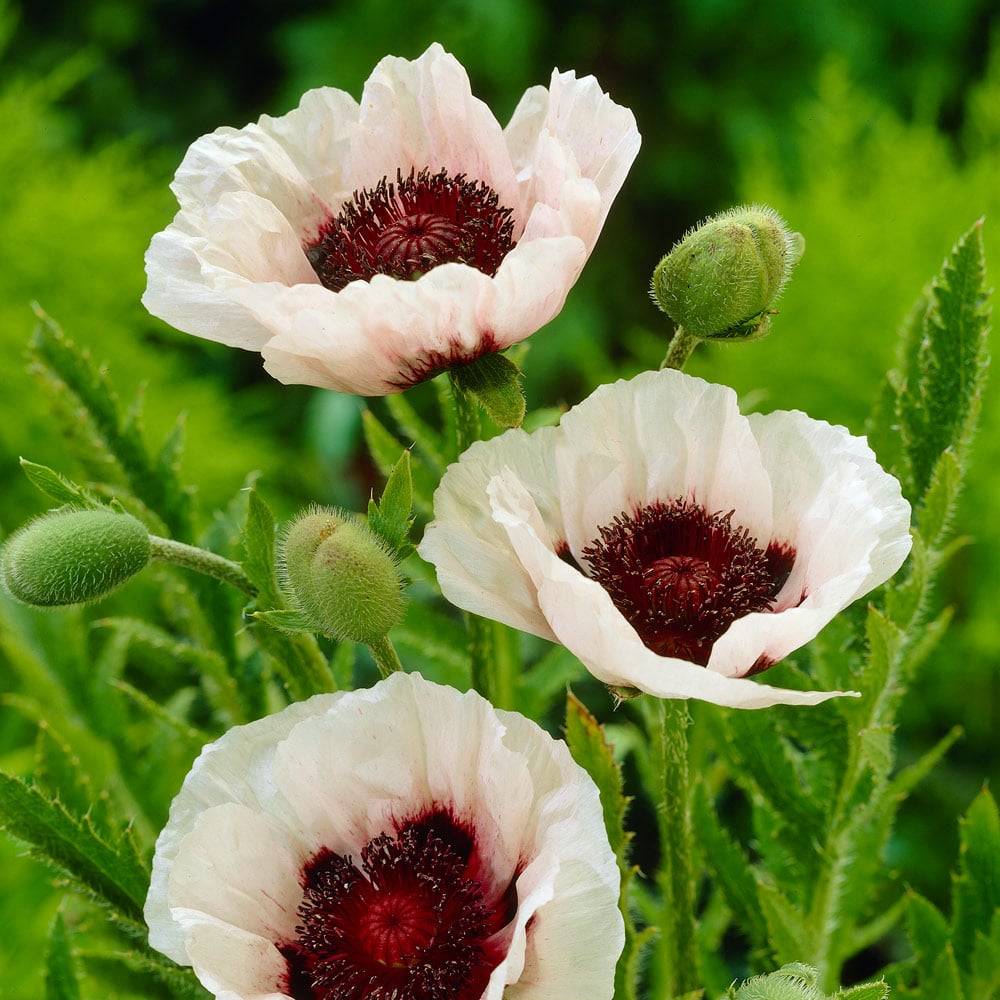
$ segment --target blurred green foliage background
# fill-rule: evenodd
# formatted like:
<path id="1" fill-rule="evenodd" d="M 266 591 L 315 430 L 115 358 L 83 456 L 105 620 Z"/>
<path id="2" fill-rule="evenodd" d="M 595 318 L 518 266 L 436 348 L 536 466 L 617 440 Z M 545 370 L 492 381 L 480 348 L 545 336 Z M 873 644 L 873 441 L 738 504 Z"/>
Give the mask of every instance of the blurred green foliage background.
<path id="1" fill-rule="evenodd" d="M 648 277 L 660 256 L 697 219 L 740 201 L 767 201 L 806 237 L 807 250 L 767 340 L 756 346 L 700 349 L 688 370 L 736 386 L 748 408 L 796 408 L 862 432 L 881 377 L 894 358 L 896 329 L 956 238 L 982 215 L 993 275 L 1000 256 L 1000 14 L 992 0 L 913 3 L 900 0 L 694 0 L 669 2 L 410 0 L 224 0 L 51 0 L 43 5 L 9 0 L 0 9 L 0 348 L 0 536 L 42 508 L 17 467 L 18 454 L 71 472 L 45 400 L 22 361 L 36 302 L 107 367 L 126 397 L 144 387 L 150 436 L 160 440 L 182 410 L 187 416 L 186 479 L 197 484 L 201 528 L 256 469 L 263 495 L 283 515 L 310 501 L 361 504 L 374 481 L 361 441 L 357 400 L 275 384 L 262 374 L 257 357 L 178 335 L 141 308 L 144 247 L 176 210 L 167 185 L 188 144 L 205 131 L 287 111 L 310 86 L 333 85 L 357 94 L 374 64 L 387 52 L 412 58 L 437 39 L 467 66 L 475 90 L 505 121 L 525 87 L 547 81 L 553 66 L 594 74 L 617 101 L 634 109 L 643 137 L 642 150 L 583 277 L 558 320 L 534 337 L 524 363 L 530 405 L 574 404 L 597 384 L 659 364 L 671 331 L 647 298 Z M 958 525 L 970 542 L 952 566 L 941 601 L 955 606 L 956 624 L 909 699 L 899 742 L 917 755 L 958 721 L 966 736 L 906 809 L 893 851 L 902 876 L 936 901 L 945 899 L 956 843 L 954 821 L 982 783 L 997 776 L 1000 548 L 1000 388 L 988 392 L 976 460 Z M 0 843 L 0 996 L 34 997 L 40 990 L 38 947 L 58 900 L 41 872 Z M 21 716 L 10 648 L 0 643 L 0 765 L 23 774 L 31 770 L 34 727 Z M 42 650 L 59 627 L 59 616 L 17 615 L 31 650 Z"/>

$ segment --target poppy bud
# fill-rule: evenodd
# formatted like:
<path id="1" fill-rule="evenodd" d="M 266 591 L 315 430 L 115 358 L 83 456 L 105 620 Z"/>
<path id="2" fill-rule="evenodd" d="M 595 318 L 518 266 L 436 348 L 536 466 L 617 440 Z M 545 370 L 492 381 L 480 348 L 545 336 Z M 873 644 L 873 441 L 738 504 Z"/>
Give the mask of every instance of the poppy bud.
<path id="1" fill-rule="evenodd" d="M 383 541 L 359 520 L 332 509 L 313 508 L 300 515 L 291 525 L 284 536 L 281 554 L 281 569 L 283 582 L 294 605 L 322 633 L 333 638 L 371 644 L 383 638 L 402 619 L 404 603 L 397 564 Z"/>
<path id="2" fill-rule="evenodd" d="M 757 339 L 769 332 L 771 307 L 786 285 L 792 270 L 804 253 L 804 238 L 789 229 L 777 212 L 765 206 L 754 205 L 735 208 L 709 219 L 688 232 L 658 264 L 652 278 L 651 295 L 659 308 L 697 340 L 718 339 Z"/>
<path id="3" fill-rule="evenodd" d="M 0 578 L 11 595 L 26 604 L 47 607 L 87 603 L 99 600 L 117 589 L 149 563 L 151 556 L 150 536 L 145 526 L 133 516 L 108 510 L 63 510 L 48 513 L 26 524 L 8 538 L 0 552 Z"/>

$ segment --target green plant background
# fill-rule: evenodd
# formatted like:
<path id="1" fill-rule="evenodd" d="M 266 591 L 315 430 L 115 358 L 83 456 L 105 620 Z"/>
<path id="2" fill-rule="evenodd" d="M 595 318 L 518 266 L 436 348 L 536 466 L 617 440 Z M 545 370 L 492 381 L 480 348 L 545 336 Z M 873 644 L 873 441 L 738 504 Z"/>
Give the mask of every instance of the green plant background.
<path id="1" fill-rule="evenodd" d="M 189 440 L 182 473 L 199 488 L 196 510 L 203 529 L 254 469 L 268 501 L 282 516 L 309 501 L 362 505 L 378 477 L 364 457 L 357 400 L 277 385 L 261 374 L 258 358 L 180 335 L 144 313 L 142 257 L 151 235 L 170 221 L 175 205 L 166 186 L 188 143 L 206 131 L 289 109 L 310 86 L 334 85 L 357 94 L 372 66 L 387 52 L 412 57 L 438 39 L 467 65 L 475 89 L 504 120 L 526 86 L 546 81 L 553 65 L 595 75 L 614 98 L 635 109 L 644 145 L 586 272 L 559 318 L 533 338 L 524 363 L 530 405 L 573 404 L 597 384 L 659 364 L 670 331 L 647 297 L 648 278 L 661 253 L 696 219 L 739 201 L 767 201 L 805 236 L 807 248 L 769 338 L 756 346 L 700 349 L 688 371 L 737 387 L 747 408 L 799 408 L 860 433 L 895 347 L 896 331 L 954 240 L 984 215 L 987 258 L 995 273 L 1000 254 L 1000 17 L 989 0 L 928 4 L 719 0 L 631 4 L 445 0 L 434 6 L 387 0 L 326 2 L 60 2 L 0 6 L 0 122 L 0 347 L 0 536 L 43 508 L 17 468 L 18 454 L 70 471 L 44 396 L 23 363 L 35 302 L 108 369 L 126 398 L 144 386 L 149 437 L 160 440 L 183 411 Z M 974 463 L 957 523 L 970 542 L 951 565 L 939 600 L 955 608 L 955 624 L 909 696 L 899 737 L 903 757 L 916 757 L 958 722 L 966 735 L 904 809 L 890 857 L 906 882 L 944 904 L 957 844 L 956 821 L 983 783 L 998 777 L 995 735 L 1000 705 L 1000 620 L 994 608 L 1000 583 L 1000 388 L 987 391 Z M 5 841 L 0 842 L 0 996 L 25 999 L 41 993 L 41 945 L 59 900 L 44 873 Z M 0 640 L 0 766 L 20 774 L 33 770 L 34 727 L 21 709 L 15 646 Z M 73 632 L 85 663 L 90 639 L 78 616 L 9 611 L 2 620 L 40 657 Z M 114 599 L 130 613 L 151 599 L 141 586 Z"/>

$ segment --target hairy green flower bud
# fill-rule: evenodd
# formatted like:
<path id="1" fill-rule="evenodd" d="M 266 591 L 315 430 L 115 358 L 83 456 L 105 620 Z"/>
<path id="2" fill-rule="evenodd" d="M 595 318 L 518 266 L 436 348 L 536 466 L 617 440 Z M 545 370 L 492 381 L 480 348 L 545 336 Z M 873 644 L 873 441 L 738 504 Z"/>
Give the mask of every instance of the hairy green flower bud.
<path id="1" fill-rule="evenodd" d="M 384 542 L 359 520 L 332 509 L 313 508 L 298 517 L 284 535 L 280 562 L 283 582 L 297 609 L 323 633 L 333 638 L 371 644 L 383 638 L 402 619 L 404 603 L 397 565 Z"/>
<path id="2" fill-rule="evenodd" d="M 827 996 L 817 987 L 817 976 L 815 970 L 800 963 L 785 966 L 773 973 L 754 977 L 746 981 L 737 992 L 729 991 L 730 1000 L 828 1000 Z"/>
<path id="3" fill-rule="evenodd" d="M 653 274 L 651 294 L 658 307 L 696 339 L 757 339 L 769 332 L 771 307 L 781 293 L 804 250 L 803 236 L 790 230 L 775 210 L 764 206 L 754 205 L 735 208 L 709 219 L 688 232 L 659 263 Z"/>
<path id="4" fill-rule="evenodd" d="M 26 524 L 7 539 L 0 553 L 0 579 L 13 597 L 29 605 L 49 607 L 93 602 L 107 596 L 144 568 L 151 559 L 150 537 L 147 528 L 132 515 L 103 510 L 65 510 L 48 513 Z"/>

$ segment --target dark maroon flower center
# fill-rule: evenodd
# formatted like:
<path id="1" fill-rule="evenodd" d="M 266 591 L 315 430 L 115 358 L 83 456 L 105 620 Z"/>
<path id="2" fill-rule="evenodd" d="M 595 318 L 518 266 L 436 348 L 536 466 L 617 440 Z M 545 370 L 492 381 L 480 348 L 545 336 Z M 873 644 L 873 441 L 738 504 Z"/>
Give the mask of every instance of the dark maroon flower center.
<path id="1" fill-rule="evenodd" d="M 480 1000 L 491 973 L 502 957 L 502 948 L 491 938 L 510 920 L 517 905 L 514 883 L 498 899 L 488 899 L 486 890 L 470 870 L 474 839 L 445 812 L 438 812 L 404 825 L 394 837 L 383 833 L 362 848 L 360 868 L 348 857 L 324 851 L 312 859 L 303 872 L 304 892 L 296 941 L 281 948 L 289 965 L 287 991 L 298 1000 Z"/>
<path id="2" fill-rule="evenodd" d="M 384 178 L 373 188 L 356 191 L 337 216 L 322 226 L 316 239 L 305 246 L 307 257 L 324 287 L 338 292 L 355 280 L 369 280 L 378 273 L 401 279 L 415 279 L 438 265 L 455 262 L 467 264 L 493 277 L 505 256 L 514 246 L 512 209 L 501 206 L 494 190 L 480 181 L 468 181 L 464 174 L 450 175 L 444 169 L 434 174 L 425 168 L 404 178 L 398 171 L 395 183 Z"/>
<path id="3" fill-rule="evenodd" d="M 750 613 L 770 611 L 793 566 L 795 554 L 791 548 L 773 541 L 762 549 L 745 529 L 731 526 L 732 512 L 708 514 L 705 509 L 682 498 L 667 503 L 657 502 L 629 514 L 624 512 L 599 531 L 599 537 L 581 552 L 592 577 L 602 585 L 647 646 L 656 653 L 707 665 L 713 645 L 734 620 Z"/>

